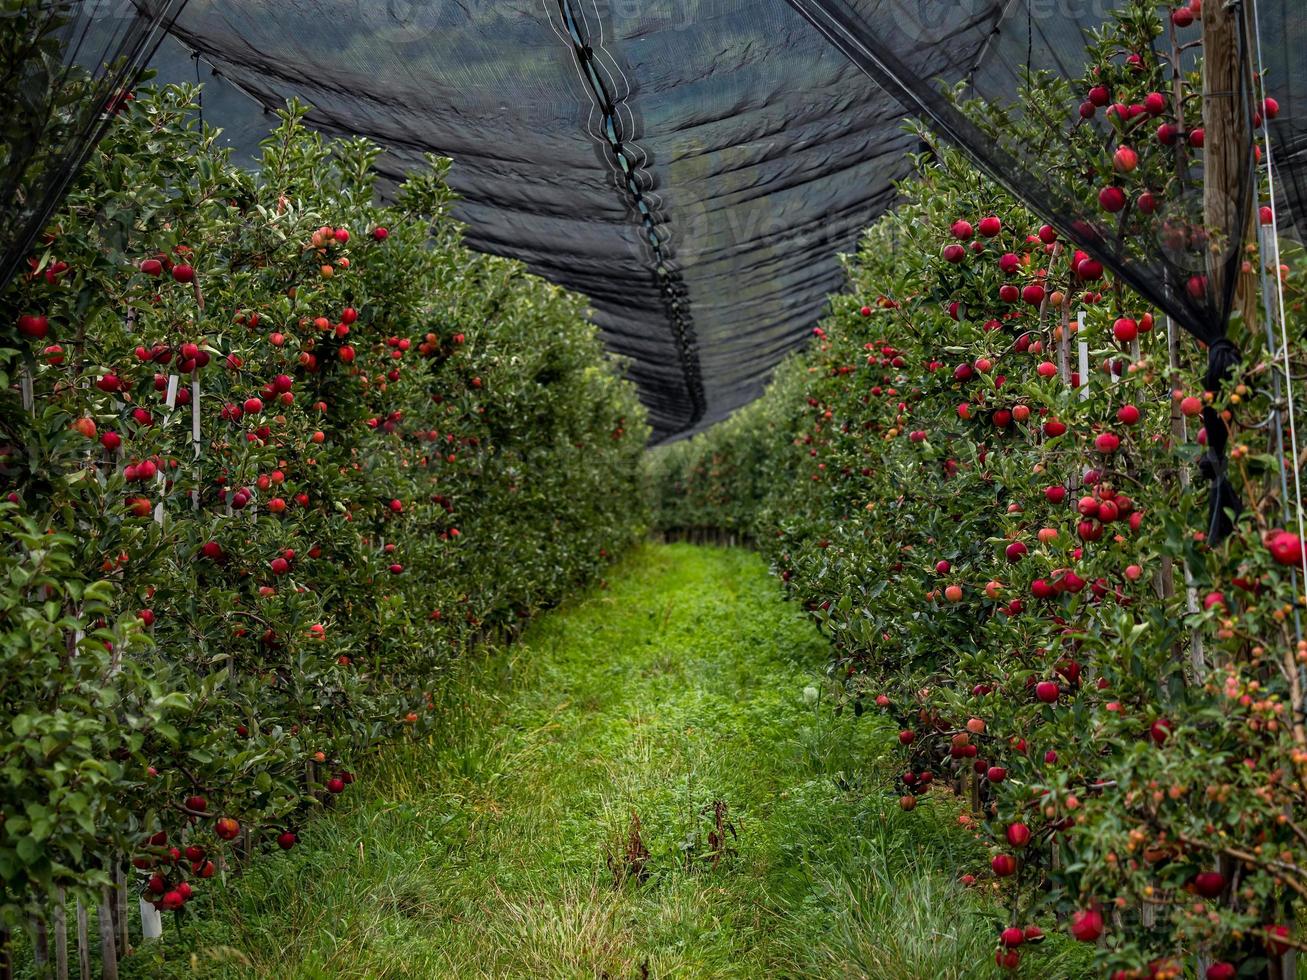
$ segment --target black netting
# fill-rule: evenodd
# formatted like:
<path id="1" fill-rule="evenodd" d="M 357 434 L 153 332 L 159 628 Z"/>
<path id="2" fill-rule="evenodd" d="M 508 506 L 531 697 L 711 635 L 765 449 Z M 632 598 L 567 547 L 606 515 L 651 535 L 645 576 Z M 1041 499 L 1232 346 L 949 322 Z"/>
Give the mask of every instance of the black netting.
<path id="1" fill-rule="evenodd" d="M 127 3 L 112 4 L 83 0 L 18 0 L 0 7 L 0 89 L 6 96 L 0 108 L 0 290 L 8 283 L 31 258 L 31 249 L 73 178 L 143 69 L 184 0 L 158 0 L 147 13 Z"/>
<path id="2" fill-rule="evenodd" d="M 1262 0 L 1254 6 L 1254 17 L 1258 27 L 1260 63 L 1264 71 L 1266 91 L 1275 101 L 1269 126 L 1274 139 L 1274 162 L 1282 224 L 1291 224 L 1299 240 L 1307 240 L 1307 7 L 1299 0 Z"/>
<path id="3" fill-rule="evenodd" d="M 463 196 L 457 214 L 468 223 L 470 245 L 524 260 L 534 271 L 589 295 L 610 348 L 630 359 L 659 437 L 708 425 L 758 395 L 775 364 L 807 336 L 829 293 L 843 284 L 837 257 L 893 199 L 893 181 L 906 173 L 905 152 L 914 148 L 897 101 L 872 86 L 781 0 L 682 0 L 634 3 L 617 0 L 497 0 L 493 3 L 362 3 L 355 0 L 191 0 L 177 32 L 226 78 L 268 106 L 297 94 L 316 108 L 310 120 L 330 132 L 367 134 L 391 148 L 386 167 L 396 175 L 432 151 L 454 157 L 451 184 Z M 941 49 L 938 68 L 957 67 Z"/>
<path id="4" fill-rule="evenodd" d="M 901 126 L 905 115 L 950 116 L 951 132 L 965 136 L 963 119 L 941 95 L 941 85 L 970 82 L 969 94 L 1009 105 L 1027 66 L 1074 78 L 1084 71 L 1087 32 L 1101 25 L 1116 0 L 833 0 L 719 0 L 504 0 L 467 4 L 422 0 L 401 4 L 350 0 L 193 0 L 175 29 L 182 42 L 160 56 L 165 80 L 206 82 L 206 112 L 246 151 L 264 126 L 258 112 L 242 112 L 238 90 L 265 107 L 297 95 L 316 107 L 310 121 L 332 133 L 364 133 L 391 148 L 384 167 L 396 177 L 434 151 L 456 159 L 451 177 L 474 248 L 523 259 L 534 271 L 589 295 L 611 349 L 629 358 L 659 437 L 704 427 L 756 396 L 778 360 L 804 340 L 829 293 L 843 285 L 837 255 L 888 205 L 914 142 Z M 973 129 L 966 141 L 983 148 L 990 170 L 1199 336 L 1218 337 L 1230 299 L 1202 286 L 1208 267 L 1201 230 L 1201 153 L 1187 151 L 1188 171 L 1152 228 L 1143 227 L 1132 201 L 1118 222 L 1105 221 L 1095 196 L 1048 180 L 1047 168 L 1015 146 Z M 1297 0 L 1263 0 L 1259 6 L 1269 91 L 1282 106 L 1273 129 L 1285 209 L 1301 216 L 1307 188 L 1303 59 L 1292 57 L 1307 40 L 1307 14 Z M 831 31 L 844 18 L 846 53 L 864 47 L 860 63 L 888 87 L 872 86 L 799 12 Z M 1105 106 L 1089 124 L 1108 137 Z M 163 0 L 136 0 L 164 16 Z"/>

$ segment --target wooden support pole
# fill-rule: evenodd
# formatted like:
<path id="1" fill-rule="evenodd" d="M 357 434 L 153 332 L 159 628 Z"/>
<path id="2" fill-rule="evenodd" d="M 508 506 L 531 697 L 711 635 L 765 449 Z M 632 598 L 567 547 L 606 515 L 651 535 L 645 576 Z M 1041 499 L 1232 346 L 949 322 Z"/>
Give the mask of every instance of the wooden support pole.
<path id="1" fill-rule="evenodd" d="M 114 872 L 115 886 L 115 919 L 119 934 L 118 947 L 121 954 L 126 955 L 130 949 L 130 935 L 127 896 L 126 874 L 123 863 L 120 861 L 115 864 Z"/>
<path id="2" fill-rule="evenodd" d="M 53 914 L 53 925 L 55 936 L 55 966 L 57 980 L 68 980 L 68 956 L 66 902 L 64 890 L 60 887 L 56 892 L 56 899 Z"/>
<path id="3" fill-rule="evenodd" d="M 1257 287 L 1254 269 L 1243 273 L 1239 265 L 1246 253 L 1245 244 L 1254 239 L 1256 229 L 1253 204 L 1254 177 L 1251 171 L 1251 121 L 1248 108 L 1253 79 L 1246 54 L 1248 38 L 1252 36 L 1250 16 L 1242 0 L 1216 0 L 1203 5 L 1202 18 L 1203 72 L 1203 124 L 1205 131 L 1203 158 L 1204 221 L 1211 240 L 1225 247 L 1210 249 L 1208 259 L 1209 295 L 1221 300 L 1230 284 L 1225 276 L 1236 275 L 1234 303 L 1249 330 L 1257 328 Z M 1206 668 L 1200 643 L 1192 647 L 1191 666 L 1196 673 Z M 1203 976 L 1211 961 L 1201 954 L 1194 963 L 1197 976 Z M 1190 610 L 1196 605 L 1196 593 L 1189 588 Z M 1275 966 L 1270 967 L 1269 976 L 1275 976 Z"/>
<path id="4" fill-rule="evenodd" d="M 1248 98 L 1252 82 L 1250 68 L 1243 56 L 1242 39 L 1251 36 L 1247 12 L 1243 3 L 1219 0 L 1203 6 L 1203 120 L 1205 135 L 1203 154 L 1204 220 L 1210 234 L 1219 236 L 1242 255 L 1246 244 L 1255 234 L 1252 176 L 1249 172 L 1251 124 L 1248 114 Z M 1238 278 L 1236 304 L 1249 328 L 1256 327 L 1256 284 L 1255 269 L 1244 275 L 1235 267 Z M 1212 296 L 1223 296 L 1226 285 L 1226 250 L 1216 250 L 1209 258 L 1208 273 Z"/>
<path id="5" fill-rule="evenodd" d="M 80 980 L 92 980 L 89 938 L 89 921 L 87 909 L 85 904 L 80 898 L 76 904 L 76 933 Z"/>
<path id="6" fill-rule="evenodd" d="M 108 886 L 102 886 L 100 903 L 97 912 L 101 951 L 101 977 L 105 980 L 118 980 L 118 954 L 112 910 L 114 899 L 113 890 Z"/>
<path id="7" fill-rule="evenodd" d="M 33 940 L 33 959 L 39 975 L 49 963 L 49 949 L 47 923 L 38 915 L 33 915 L 30 921 Z"/>

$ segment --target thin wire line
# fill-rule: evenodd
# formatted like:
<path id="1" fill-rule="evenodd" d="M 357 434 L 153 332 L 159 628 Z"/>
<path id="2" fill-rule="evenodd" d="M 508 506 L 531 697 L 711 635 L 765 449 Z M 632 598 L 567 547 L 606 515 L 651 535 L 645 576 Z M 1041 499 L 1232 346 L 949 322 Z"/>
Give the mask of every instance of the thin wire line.
<path id="1" fill-rule="evenodd" d="M 1297 513 L 1298 536 L 1301 543 L 1304 537 L 1303 501 L 1298 462 L 1299 452 L 1295 416 L 1293 386 L 1283 282 L 1280 272 L 1282 256 L 1279 239 L 1278 212 L 1273 148 L 1270 132 L 1269 120 L 1263 118 L 1265 148 L 1272 216 L 1272 250 L 1274 257 L 1274 276 L 1277 291 L 1279 322 L 1281 334 L 1281 353 L 1284 365 L 1290 438 L 1293 457 L 1292 467 Z M 1265 72 L 1262 47 L 1260 17 L 1256 0 L 1250 0 L 1254 19 L 1254 32 L 1256 40 L 1259 79 L 1264 79 Z M 1301 570 L 1307 583 L 1307 549 L 1301 548 Z M 1296 610 L 1301 600 L 1296 594 L 1293 602 Z M 1265 266 L 1265 255 L 1261 261 Z"/>

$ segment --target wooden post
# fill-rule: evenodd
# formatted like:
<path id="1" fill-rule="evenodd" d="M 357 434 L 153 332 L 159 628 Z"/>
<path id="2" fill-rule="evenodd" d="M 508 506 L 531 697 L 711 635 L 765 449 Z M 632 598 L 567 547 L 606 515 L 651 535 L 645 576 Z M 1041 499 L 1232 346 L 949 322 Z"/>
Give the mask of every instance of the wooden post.
<path id="1" fill-rule="evenodd" d="M 115 931 L 112 912 L 113 893 L 109 886 L 102 886 L 100 903 L 97 912 L 102 957 L 101 976 L 104 980 L 118 980 L 118 957 Z"/>
<path id="2" fill-rule="evenodd" d="M 37 915 L 33 915 L 30 920 L 33 939 L 33 959 L 38 973 L 43 972 L 43 968 L 47 966 L 49 961 L 49 951 L 47 926 L 45 920 Z"/>
<path id="3" fill-rule="evenodd" d="M 80 980 L 92 980 L 89 938 L 89 923 L 86 904 L 79 898 L 76 904 L 76 925 L 78 956 Z"/>
<path id="4" fill-rule="evenodd" d="M 1254 179 L 1251 173 L 1251 123 L 1249 101 L 1252 88 L 1251 67 L 1243 56 L 1253 32 L 1245 3 L 1220 1 L 1203 5 L 1202 21 L 1203 69 L 1203 123 L 1205 131 L 1203 158 L 1204 221 L 1210 236 L 1220 236 L 1226 247 L 1209 251 L 1208 268 L 1210 296 L 1222 298 L 1229 284 L 1225 276 L 1232 267 L 1235 277 L 1235 308 L 1241 311 L 1246 329 L 1256 329 L 1256 279 L 1252 269 L 1240 273 L 1238 263 L 1245 254 L 1245 245 L 1255 237 Z M 1206 668 L 1201 642 L 1191 645 L 1191 669 L 1199 676 Z M 1197 596 L 1186 568 L 1190 610 L 1195 609 Z M 1204 976 L 1209 960 L 1200 954 L 1196 959 L 1197 975 Z M 1273 977 L 1276 971 L 1273 965 L 1268 972 Z M 1229 253 L 1238 252 L 1233 261 Z"/>
<path id="5" fill-rule="evenodd" d="M 67 926 L 66 917 L 66 902 L 64 889 L 59 887 L 56 891 L 56 898 L 53 916 L 53 924 L 55 935 L 55 959 L 57 980 L 67 980 L 68 972 Z"/>
<path id="6" fill-rule="evenodd" d="M 119 935 L 118 946 L 121 953 L 125 955 L 130 950 L 130 934 L 128 912 L 126 876 L 123 864 L 120 860 L 115 865 L 114 871 L 115 887 L 115 914 Z"/>
<path id="7" fill-rule="evenodd" d="M 1205 136 L 1203 153 L 1204 219 L 1209 232 L 1222 236 L 1242 254 L 1254 231 L 1252 202 L 1253 180 L 1249 173 L 1251 121 L 1248 116 L 1248 94 L 1251 89 L 1250 66 L 1242 59 L 1241 40 L 1250 36 L 1245 4 L 1216 2 L 1204 5 L 1202 19 L 1203 69 L 1203 117 Z M 1240 274 L 1235 301 L 1249 327 L 1256 326 L 1256 282 L 1252 272 Z M 1208 274 L 1213 297 L 1224 295 L 1226 267 L 1221 249 L 1209 257 Z"/>

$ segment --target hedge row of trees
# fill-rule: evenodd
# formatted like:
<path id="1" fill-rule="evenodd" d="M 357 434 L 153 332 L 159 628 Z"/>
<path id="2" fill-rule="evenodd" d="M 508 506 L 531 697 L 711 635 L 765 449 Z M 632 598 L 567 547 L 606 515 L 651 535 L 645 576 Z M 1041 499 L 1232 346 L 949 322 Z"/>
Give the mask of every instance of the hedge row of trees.
<path id="1" fill-rule="evenodd" d="M 96 903 L 131 861 L 128 886 L 162 909 L 178 909 L 236 854 L 295 846 L 303 817 L 365 776 L 368 746 L 422 726 L 429 696 L 448 662 L 478 640 L 504 634 L 594 576 L 641 531 L 637 466 L 648 433 L 634 391 L 604 354 L 581 301 L 505 262 L 465 250 L 440 161 L 408 180 L 389 207 L 377 206 L 376 147 L 359 140 L 329 142 L 301 126 L 301 109 L 288 109 L 254 173 L 232 165 L 215 132 L 196 124 L 197 89 L 170 88 L 120 100 L 118 119 L 2 304 L 0 340 L 0 921 L 9 930 L 46 916 L 58 895 Z"/>
<path id="2" fill-rule="evenodd" d="M 647 473 L 661 528 L 725 527 L 753 535 L 793 597 L 812 611 L 834 643 L 832 673 L 852 708 L 893 719 L 902 755 L 891 791 L 909 811 L 947 786 L 963 800 L 961 823 L 989 847 L 990 862 L 956 869 L 961 881 L 993 892 L 1005 909 L 994 965 L 1039 975 L 1038 938 L 1054 928 L 1096 945 L 1099 965 L 1114 978 L 1257 975 L 1282 968 L 1282 954 L 1307 947 L 1295 918 L 1307 894 L 1307 748 L 1301 563 L 1294 436 L 1284 410 L 1285 358 L 1269 347 L 1259 304 L 1242 302 L 1231 329 L 1243 359 L 1220 395 L 1203 390 L 1204 351 L 948 149 L 937 147 L 904 188 L 904 205 L 871 228 L 849 266 L 851 292 L 834 298 L 809 351 L 784 365 L 766 396 L 717 429 L 654 453 Z M 1147 192 L 1166 200 L 1176 143 L 1149 137 L 1168 110 L 1139 133 L 1124 112 L 1112 146 L 972 106 L 973 116 L 988 126 L 1021 126 L 1028 146 L 1093 186 L 1120 187 L 1104 206 Z M 1162 25 L 1138 3 L 1098 43 L 1084 79 L 1031 79 L 1025 104 L 1059 105 L 1100 85 L 1128 107 L 1173 88 L 1153 45 Z M 1206 540 L 1208 487 L 1196 470 L 1207 440 L 1201 412 L 1210 406 L 1229 433 L 1230 474 L 1242 506 L 1232 536 L 1215 546 Z M 1274 305 L 1282 282 L 1291 326 L 1290 374 L 1304 376 L 1303 266 L 1296 252 L 1283 268 L 1250 243 L 1244 275 L 1266 270 Z"/>

